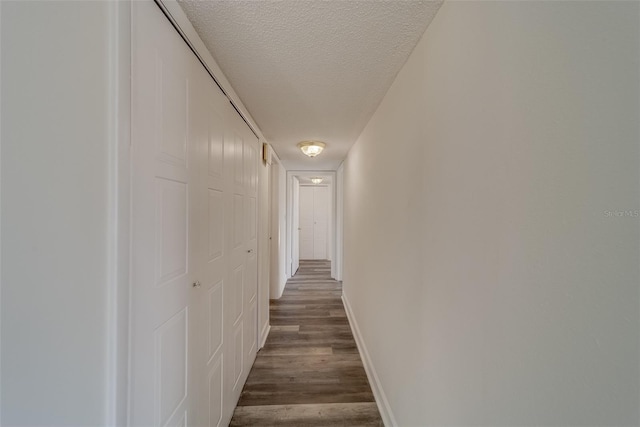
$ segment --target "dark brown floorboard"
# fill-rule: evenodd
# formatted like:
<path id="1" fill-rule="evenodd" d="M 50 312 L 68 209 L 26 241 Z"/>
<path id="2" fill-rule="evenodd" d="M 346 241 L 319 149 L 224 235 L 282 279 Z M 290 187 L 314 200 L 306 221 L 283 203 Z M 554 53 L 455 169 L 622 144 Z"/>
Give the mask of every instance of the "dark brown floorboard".
<path id="1" fill-rule="evenodd" d="M 341 299 L 341 283 L 330 278 L 330 263 L 326 261 L 301 261 L 298 273 L 288 281 L 282 298 L 270 301 L 270 315 L 271 331 L 264 347 L 259 352 L 242 392 L 231 422 L 231 426 L 269 426 L 273 425 L 312 426 L 383 426 Z"/>

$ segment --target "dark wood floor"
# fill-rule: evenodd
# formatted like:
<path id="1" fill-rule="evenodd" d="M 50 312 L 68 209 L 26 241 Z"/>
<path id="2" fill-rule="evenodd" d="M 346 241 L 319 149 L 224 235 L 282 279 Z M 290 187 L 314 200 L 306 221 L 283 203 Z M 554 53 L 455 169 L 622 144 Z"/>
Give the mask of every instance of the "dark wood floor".
<path id="1" fill-rule="evenodd" d="M 270 315 L 271 331 L 264 347 L 258 354 L 231 421 L 231 426 L 377 426 L 383 425 L 352 334 L 341 299 L 341 283 L 330 278 L 330 263 L 326 261 L 301 261 L 298 273 L 288 281 L 282 298 L 270 302 Z"/>

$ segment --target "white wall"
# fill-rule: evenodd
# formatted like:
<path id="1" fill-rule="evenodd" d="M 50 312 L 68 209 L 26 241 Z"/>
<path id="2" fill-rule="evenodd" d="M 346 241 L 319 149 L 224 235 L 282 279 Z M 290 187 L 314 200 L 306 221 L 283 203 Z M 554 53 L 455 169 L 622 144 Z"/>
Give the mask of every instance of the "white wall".
<path id="1" fill-rule="evenodd" d="M 286 171 L 274 153 L 274 160 L 271 166 L 272 170 L 271 179 L 272 179 L 271 188 L 273 190 L 270 209 L 272 217 L 271 232 L 271 252 L 270 287 L 270 299 L 277 299 L 281 297 L 286 283 L 286 175 Z"/>
<path id="2" fill-rule="evenodd" d="M 2 425 L 104 425 L 108 420 L 109 389 L 114 373 L 109 363 L 110 345 L 107 341 L 109 322 L 108 307 L 111 259 L 109 253 L 116 240 L 112 220 L 110 171 L 114 162 L 111 143 L 114 139 L 113 115 L 115 88 L 109 56 L 113 51 L 112 4 L 105 2 L 1 2 L 2 105 L 1 109 L 2 189 L 1 361 Z"/>
<path id="3" fill-rule="evenodd" d="M 388 400 L 387 420 L 402 425 L 550 425 L 639 425 L 639 282 L 640 235 L 639 112 L 639 3 L 633 2 L 445 2 L 345 161 L 344 292 L 379 387 L 378 396 Z"/>

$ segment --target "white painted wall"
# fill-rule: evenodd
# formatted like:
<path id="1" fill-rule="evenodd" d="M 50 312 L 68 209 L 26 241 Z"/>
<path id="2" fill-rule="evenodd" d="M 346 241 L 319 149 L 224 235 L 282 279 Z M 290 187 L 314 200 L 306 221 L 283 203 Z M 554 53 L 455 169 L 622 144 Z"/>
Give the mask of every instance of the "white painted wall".
<path id="1" fill-rule="evenodd" d="M 640 250 L 639 131 L 639 3 L 628 2 L 451 2 L 446 1 L 348 156 L 344 167 L 345 243 L 344 290 L 388 424 L 407 425 L 480 425 L 503 426 L 528 425 L 639 425 L 639 267 Z"/>
<path id="2" fill-rule="evenodd" d="M 270 207 L 271 211 L 271 261 L 269 290 L 271 299 L 278 299 L 282 294 L 286 281 L 286 255 L 285 251 L 286 231 L 286 171 L 274 152 L 271 168 L 271 203 Z"/>
<path id="3" fill-rule="evenodd" d="M 113 24 L 113 4 L 106 2 L 1 2 L 1 91 L 2 197 L 1 358 L 2 425 L 105 425 L 113 414 L 114 367 L 109 361 L 116 342 L 108 341 L 113 312 L 109 312 L 109 298 L 118 298 L 109 286 L 113 279 L 116 243 L 112 173 L 116 164 L 114 142 L 117 138 L 114 118 L 116 90 L 112 62 L 116 41 Z"/>

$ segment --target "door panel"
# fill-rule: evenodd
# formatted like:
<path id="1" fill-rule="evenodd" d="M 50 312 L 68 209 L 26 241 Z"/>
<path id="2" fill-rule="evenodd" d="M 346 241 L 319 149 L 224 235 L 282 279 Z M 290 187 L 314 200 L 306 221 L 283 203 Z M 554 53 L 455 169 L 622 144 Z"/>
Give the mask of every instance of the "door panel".
<path id="1" fill-rule="evenodd" d="M 307 186 L 301 186 L 299 192 L 299 211 L 300 259 L 315 259 L 314 252 L 314 188 Z"/>
<path id="2" fill-rule="evenodd" d="M 196 341 L 193 345 L 198 355 L 196 363 L 190 367 L 194 373 L 197 390 L 197 417 L 189 420 L 189 425 L 215 425 L 221 421 L 224 405 L 228 404 L 224 399 L 224 383 L 222 375 L 224 364 L 224 290 L 228 280 L 225 267 L 228 257 L 225 245 L 226 224 L 225 203 L 226 181 L 224 175 L 224 121 L 221 116 L 226 99 L 212 83 L 209 77 L 199 63 L 193 62 L 190 88 L 189 109 L 192 119 L 188 130 L 192 164 L 198 171 L 197 193 L 191 202 L 191 209 L 198 215 L 194 225 L 198 231 L 197 236 L 197 276 L 202 285 L 193 291 L 197 300 L 196 311 L 193 316 Z"/>
<path id="3" fill-rule="evenodd" d="M 257 331 L 257 319 L 254 313 L 257 307 L 255 303 L 257 292 L 257 190 L 258 142 L 235 112 L 231 111 L 227 117 L 229 129 L 228 138 L 233 141 L 233 148 L 228 154 L 230 159 L 228 163 L 233 166 L 232 177 L 233 200 L 231 218 L 233 234 L 230 260 L 232 283 L 230 305 L 231 309 L 230 324 L 233 324 L 227 356 L 233 368 L 230 372 L 230 398 L 235 403 L 238 399 L 256 353 Z"/>
<path id="4" fill-rule="evenodd" d="M 223 368 L 222 359 L 218 359 L 209 371 L 208 380 L 208 401 L 206 407 L 208 407 L 208 411 L 206 414 L 206 426 L 220 426 L 221 424 L 223 413 L 223 407 L 222 407 L 224 391 L 223 390 Z"/>
<path id="5" fill-rule="evenodd" d="M 236 326 L 233 335 L 233 348 L 232 346 L 233 354 L 233 391 L 237 390 L 239 386 L 242 387 L 240 382 L 243 371 L 244 366 L 243 351 L 243 326 L 241 322 L 240 324 Z"/>
<path id="6" fill-rule="evenodd" d="M 190 58 L 182 52 L 168 57 L 167 50 L 179 49 L 182 41 L 177 34 L 161 31 L 166 19 L 153 3 L 134 4 L 132 17 L 135 27 L 132 37 L 132 47 L 136 53 L 132 61 L 134 99 L 132 113 L 132 252 L 132 326 L 131 425 L 179 425 L 187 422 L 194 415 L 193 394 L 194 390 L 188 367 L 195 362 L 194 350 L 189 344 L 194 337 L 190 316 L 194 301 L 191 290 L 194 247 L 193 213 L 189 208 L 189 202 L 193 195 L 196 173 L 188 160 L 187 127 L 190 119 L 187 108 Z"/>
<path id="7" fill-rule="evenodd" d="M 158 414 L 159 425 L 166 425 L 175 411 L 181 420 L 183 412 L 178 410 L 180 403 L 186 400 L 188 392 L 187 385 L 188 359 L 187 361 L 188 312 L 186 307 L 177 313 L 155 331 L 154 336 L 157 367 L 156 377 L 159 385 L 156 391 L 158 402 Z"/>
<path id="8" fill-rule="evenodd" d="M 210 365 L 213 360 L 214 356 L 218 355 L 220 349 L 223 343 L 223 321 L 222 317 L 223 309 L 223 298 L 222 291 L 223 283 L 221 280 L 211 288 L 208 293 L 208 301 L 207 314 L 208 320 L 207 324 L 208 328 L 208 348 L 207 359 Z"/>

